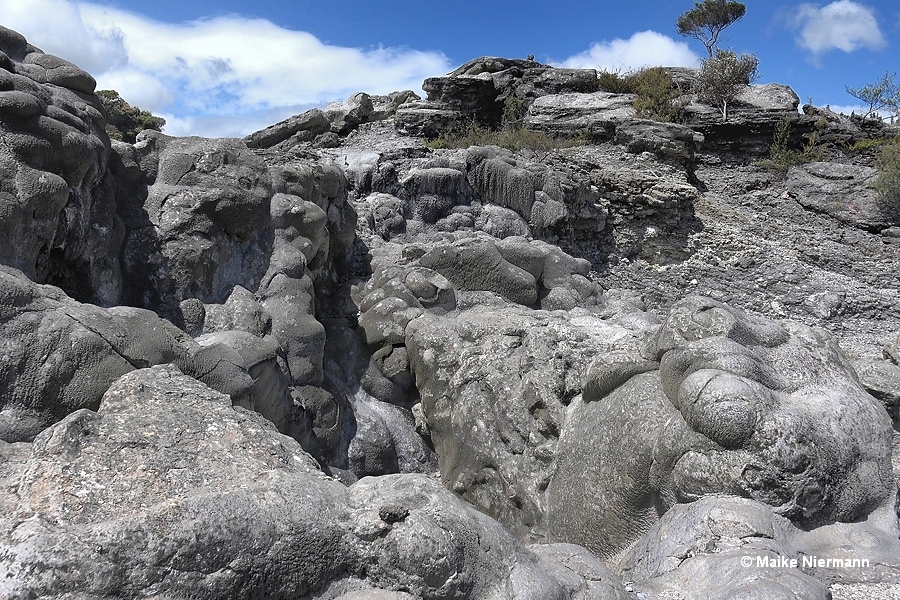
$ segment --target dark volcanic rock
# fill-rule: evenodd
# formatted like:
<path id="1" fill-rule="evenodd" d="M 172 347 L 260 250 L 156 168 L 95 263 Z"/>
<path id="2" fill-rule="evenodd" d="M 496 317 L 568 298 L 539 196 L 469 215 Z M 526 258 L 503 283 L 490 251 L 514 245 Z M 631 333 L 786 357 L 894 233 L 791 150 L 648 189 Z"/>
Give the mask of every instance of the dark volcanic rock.
<path id="1" fill-rule="evenodd" d="M 140 195 L 131 194 L 124 198 L 123 216 L 127 230 L 122 259 L 130 286 L 128 297 L 132 303 L 149 307 L 172 305 L 191 297 L 207 302 L 223 302 L 235 284 L 255 290 L 266 270 L 271 241 L 265 234 L 269 224 L 272 183 L 265 165 L 239 141 L 195 138 L 173 138 L 154 132 L 144 132 L 134 147 L 136 161 L 147 175 L 149 185 L 143 202 Z"/>

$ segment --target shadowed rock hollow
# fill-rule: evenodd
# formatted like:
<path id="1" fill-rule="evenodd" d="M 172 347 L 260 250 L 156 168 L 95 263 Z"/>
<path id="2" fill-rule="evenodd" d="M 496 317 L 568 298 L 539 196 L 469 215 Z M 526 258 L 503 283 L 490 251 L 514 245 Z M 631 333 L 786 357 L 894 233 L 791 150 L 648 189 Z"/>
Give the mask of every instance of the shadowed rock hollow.
<path id="1" fill-rule="evenodd" d="M 846 142 L 896 133 L 810 107 L 798 115 L 796 94 L 783 85 L 748 87 L 728 124 L 719 123 L 712 107 L 688 101 L 684 124 L 636 119 L 631 97 L 601 91 L 593 70 L 557 69 L 531 61 L 484 57 L 425 83 L 426 99 L 406 90 L 381 97 L 362 93 L 237 139 L 178 138 L 144 131 L 133 145 L 109 140 L 91 75 L 0 27 L 0 596 L 12 598 L 587 598 L 892 597 L 900 587 L 897 497 L 900 384 L 900 225 L 881 210 L 871 188 L 873 161 L 833 148 L 828 160 L 793 167 L 785 177 L 755 166 L 781 119 L 792 118 L 796 138 L 817 129 L 822 139 Z M 497 125 L 510 98 L 523 107 L 525 128 L 587 143 L 563 149 L 512 151 L 493 146 L 435 150 L 422 142 L 463 122 Z M 691 71 L 670 70 L 683 93 L 690 95 Z M 767 561 L 794 561 L 799 567 L 771 567 Z"/>

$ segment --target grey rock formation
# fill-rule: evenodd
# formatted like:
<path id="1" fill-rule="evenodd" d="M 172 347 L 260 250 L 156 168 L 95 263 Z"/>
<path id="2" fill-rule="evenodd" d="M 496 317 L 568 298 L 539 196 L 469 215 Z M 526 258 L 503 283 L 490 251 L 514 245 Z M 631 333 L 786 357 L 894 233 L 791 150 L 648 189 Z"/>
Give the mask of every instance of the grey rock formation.
<path id="1" fill-rule="evenodd" d="M 119 303 L 122 291 L 122 275 L 117 256 L 124 229 L 116 213 L 114 199 L 115 185 L 109 170 L 109 142 L 105 132 L 105 114 L 99 100 L 93 96 L 94 80 L 90 75 L 68 62 L 33 48 L 19 33 L 0 27 L 0 51 L 6 59 L 0 71 L 0 133 L 5 141 L 0 157 L 0 262 L 15 267 L 37 282 L 59 285 L 77 299 L 110 305 Z"/>
<path id="2" fill-rule="evenodd" d="M 708 299 L 689 298 L 675 305 L 654 343 L 623 359 L 614 354 L 598 358 L 587 373 L 583 403 L 575 405 L 560 436 L 559 466 L 548 491 L 548 521 L 553 538 L 580 543 L 605 555 L 620 551 L 648 527 L 673 505 L 714 494 L 727 494 L 752 498 L 775 507 L 775 512 L 803 525 L 855 521 L 889 500 L 897 488 L 891 470 L 891 422 L 882 406 L 859 386 L 854 372 L 829 335 L 791 322 L 775 323 L 754 319 Z M 583 460 L 596 435 L 609 441 L 596 462 Z M 659 371 L 649 371 L 653 359 L 659 360 Z M 804 451 L 815 446 L 815 454 Z"/>
<path id="3" fill-rule="evenodd" d="M 408 103 L 398 108 L 396 114 L 397 128 L 405 134 L 430 137 L 464 126 L 466 122 L 474 120 L 485 126 L 492 127 L 499 125 L 503 116 L 504 104 L 510 98 L 526 108 L 537 98 L 553 94 L 586 93 L 596 92 L 599 86 L 596 70 L 590 69 L 563 69 L 550 67 L 530 60 L 521 60 L 492 57 L 482 57 L 470 61 L 443 77 L 428 78 L 422 85 L 428 96 L 425 101 Z"/>
<path id="4" fill-rule="evenodd" d="M 614 128 L 615 122 L 636 116 L 633 106 L 634 95 L 616 93 L 599 92 L 558 94 L 541 97 L 531 104 L 525 124 L 531 129 L 569 137 L 574 137 L 582 133 L 601 134 L 608 128 Z"/>
<path id="5" fill-rule="evenodd" d="M 551 548 L 536 555 L 520 545 L 494 522 L 465 505 L 433 481 L 417 475 L 365 479 L 349 489 L 321 473 L 296 442 L 282 435 L 253 413 L 232 408 L 230 400 L 170 367 L 157 367 L 123 376 L 105 395 L 98 411 L 80 410 L 40 435 L 32 445 L 1 444 L 6 476 L 20 480 L 18 486 L 3 488 L 0 504 L 12 510 L 3 513 L 0 540 L 0 589 L 6 597 L 103 597 L 148 594 L 173 598 L 216 598 L 248 595 L 337 597 L 365 590 L 404 590 L 419 598 L 479 597 L 518 598 L 577 597 L 577 593 L 601 587 L 609 599 L 626 597 L 612 574 L 585 556 L 574 569 L 580 553 Z"/>
<path id="6" fill-rule="evenodd" d="M 447 486 L 521 535 L 530 534 L 533 528 L 540 528 L 547 505 L 544 492 L 554 472 L 558 456 L 557 441 L 569 404 L 580 395 L 581 383 L 577 377 L 608 339 L 621 337 L 628 331 L 587 312 L 553 313 L 500 305 L 474 307 L 454 315 L 421 317 L 407 326 L 407 346 L 431 440 L 440 459 L 441 476 Z"/>
<path id="7" fill-rule="evenodd" d="M 127 307 L 101 308 L 69 299 L 59 288 L 34 284 L 19 273 L 4 267 L 0 271 L 0 341 L 0 386 L 4 391 L 0 407 L 0 438 L 8 442 L 29 441 L 51 424 L 80 409 L 96 409 L 107 388 L 120 376 L 133 370 L 154 365 L 171 363 L 230 396 L 237 402 L 248 401 L 255 384 L 239 355 L 223 344 L 200 345 L 173 325 L 147 310 Z"/>
<path id="8" fill-rule="evenodd" d="M 68 599 L 124 597 L 505 598 L 824 597 L 900 586 L 897 509 L 900 246 L 888 220 L 878 222 L 866 189 L 873 153 L 847 154 L 841 146 L 891 131 L 810 107 L 797 116 L 795 95 L 785 86 L 753 86 L 725 125 L 712 107 L 689 106 L 690 127 L 634 119 L 627 97 L 597 94 L 595 71 L 553 68 L 527 60 L 480 58 L 427 83 L 427 101 L 405 91 L 379 97 L 361 93 L 238 140 L 180 139 L 146 132 L 135 145 L 108 142 L 91 76 L 0 28 L 0 211 L 0 541 L 0 596 Z M 433 150 L 403 131 L 435 135 L 465 118 L 495 124 L 503 111 L 561 136 L 592 128 L 588 145 L 556 150 L 481 148 Z M 792 118 L 792 145 L 814 130 L 833 157 L 780 177 L 749 161 L 767 149 L 776 123 Z M 780 570 L 752 560 L 805 557 L 869 560 Z M 693 72 L 670 70 L 680 91 L 691 94 Z"/>
<path id="9" fill-rule="evenodd" d="M 324 110 L 325 117 L 331 122 L 332 131 L 340 135 L 345 135 L 361 124 L 370 121 L 374 110 L 372 98 L 364 92 L 359 92 L 340 102 L 330 103 Z"/>
<path id="10" fill-rule="evenodd" d="M 121 213 L 127 229 L 123 250 L 123 262 L 129 285 L 126 296 L 129 303 L 153 308 L 172 306 L 187 298 L 196 298 L 206 302 L 223 302 L 235 285 L 256 290 L 266 269 L 271 240 L 267 233 L 272 192 L 271 179 L 264 163 L 237 141 L 190 138 L 172 138 L 156 132 L 143 132 L 134 148 L 134 159 L 146 176 L 148 186 L 144 196 L 129 189 L 121 195 Z"/>
<path id="11" fill-rule="evenodd" d="M 829 598 L 828 584 L 839 582 L 849 584 L 877 580 L 896 582 L 899 574 L 891 555 L 897 520 L 884 511 L 879 511 L 864 522 L 834 524 L 808 531 L 798 528 L 763 505 L 751 500 L 725 497 L 707 497 L 690 504 L 675 506 L 657 525 L 619 560 L 620 569 L 625 579 L 642 582 L 635 585 L 635 593 L 648 596 L 663 596 L 674 593 L 703 595 L 710 580 L 715 580 L 723 597 L 755 597 Z"/>
<path id="12" fill-rule="evenodd" d="M 301 114 L 296 115 L 269 127 L 246 136 L 243 141 L 251 148 L 268 148 L 291 139 L 295 142 L 310 142 L 317 136 L 330 130 L 330 122 L 326 115 L 319 109 L 312 109 Z"/>

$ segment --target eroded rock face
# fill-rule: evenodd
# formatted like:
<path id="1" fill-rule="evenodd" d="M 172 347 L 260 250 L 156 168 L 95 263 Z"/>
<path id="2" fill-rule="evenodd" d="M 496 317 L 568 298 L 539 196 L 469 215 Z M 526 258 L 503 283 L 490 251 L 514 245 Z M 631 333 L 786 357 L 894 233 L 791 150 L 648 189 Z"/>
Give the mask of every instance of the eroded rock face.
<path id="1" fill-rule="evenodd" d="M 540 527 L 547 506 L 544 492 L 556 468 L 555 462 L 561 459 L 556 446 L 568 406 L 581 392 L 578 376 L 598 350 L 613 340 L 630 334 L 627 329 L 586 312 L 570 314 L 538 312 L 498 304 L 492 307 L 475 307 L 448 317 L 424 317 L 409 323 L 406 342 L 431 440 L 438 455 L 444 484 L 521 535 Z"/>
<path id="2" fill-rule="evenodd" d="M 80 409 L 96 409 L 107 388 L 120 376 L 133 370 L 155 365 L 171 363 L 228 395 L 236 402 L 247 401 L 254 385 L 241 357 L 226 345 L 214 343 L 200 345 L 176 327 L 150 311 L 127 307 L 105 309 L 71 300 L 58 288 L 33 283 L 17 272 L 4 267 L 0 272 L 0 345 L 0 384 L 4 390 L 0 406 L 0 438 L 8 442 L 29 441 L 49 425 Z"/>
<path id="3" fill-rule="evenodd" d="M 568 598 L 597 587 L 602 575 L 607 598 L 626 598 L 620 583 L 600 565 L 585 560 L 577 571 L 566 567 L 579 553 L 548 547 L 537 555 L 522 547 L 493 521 L 467 507 L 434 481 L 417 475 L 367 479 L 349 488 L 322 474 L 294 440 L 281 435 L 254 413 L 232 408 L 230 399 L 169 367 L 157 367 L 123 376 L 105 395 L 98 411 L 79 410 L 40 435 L 32 445 L 0 444 L 5 466 L 21 479 L 15 488 L 3 487 L 2 505 L 16 508 L 4 513 L 0 548 L 1 590 L 8 597 L 35 595 L 60 599 L 73 592 L 89 598 L 151 594 L 173 597 L 216 598 L 249 595 L 335 597 L 358 590 L 407 590 L 417 597 Z"/>
<path id="4" fill-rule="evenodd" d="M 755 319 L 708 299 L 690 297 L 676 305 L 660 329 L 654 347 L 626 357 L 615 354 L 599 357 L 587 372 L 583 403 L 575 406 L 560 437 L 560 464 L 548 491 L 549 523 L 553 537 L 583 544 L 605 555 L 625 548 L 634 539 L 626 531 L 644 531 L 672 506 L 715 494 L 741 495 L 771 505 L 775 512 L 803 525 L 855 521 L 889 500 L 896 487 L 891 470 L 891 422 L 882 406 L 861 388 L 850 365 L 827 334 L 792 322 L 776 323 Z M 598 436 L 609 441 L 595 462 L 581 459 Z M 650 370 L 654 359 L 659 361 L 659 371 Z M 582 488 L 581 481 L 596 482 Z"/>
<path id="5" fill-rule="evenodd" d="M 695 166 L 696 135 L 689 128 L 613 115 L 627 99 L 597 95 L 595 71 L 548 68 L 533 61 L 483 58 L 430 82 L 427 102 L 406 91 L 379 98 L 362 94 L 237 140 L 178 139 L 146 132 L 137 144 L 107 143 L 89 75 L 0 28 L 0 147 L 2 219 L 0 257 L 0 516 L 0 596 L 57 598 L 160 597 L 605 598 L 726 595 L 825 598 L 827 584 L 900 581 L 897 515 L 889 411 L 896 412 L 897 346 L 891 271 L 876 274 L 885 301 L 872 303 L 860 339 L 878 338 L 877 348 L 849 361 L 825 332 L 792 322 L 755 318 L 709 298 L 683 298 L 687 289 L 707 289 L 719 299 L 773 279 L 795 291 L 750 303 L 754 313 L 801 316 L 847 333 L 861 322 L 841 320 L 869 299 L 820 272 L 844 267 L 816 262 L 831 240 L 847 238 L 846 254 L 891 263 L 891 239 L 868 239 L 881 225 L 847 227 L 794 205 L 778 178 L 760 175 L 717 151 L 755 152 L 796 103 L 787 87 L 753 88 L 731 129 L 720 129 L 714 108 L 702 107 L 698 128 L 736 136 L 736 145 L 714 142 Z M 480 148 L 434 151 L 396 131 L 411 119 L 438 132 L 465 113 L 496 120 L 505 100 L 562 125 L 588 119 L 596 134 L 591 145 L 555 151 Z M 739 561 L 748 556 L 867 556 L 871 569 L 747 570 Z M 814 234 L 795 251 L 811 258 L 796 268 L 774 215 Z M 816 181 L 790 188 L 799 197 L 845 166 L 808 166 Z M 849 215 L 864 177 L 855 175 L 851 185 L 833 189 Z M 819 114 L 835 141 L 866 133 Z M 579 104 L 582 97 L 609 103 L 605 116 Z M 692 74 L 675 72 L 678 88 L 689 93 Z M 524 548 L 505 531 L 538 544 Z M 612 567 L 633 584 L 627 594 Z M 694 166 L 707 177 L 698 189 Z"/>
<path id="6" fill-rule="evenodd" d="M 134 304 L 152 307 L 173 305 L 187 298 L 196 298 L 206 302 L 223 302 L 235 284 L 256 290 L 266 269 L 272 243 L 271 237 L 265 235 L 269 224 L 272 184 L 266 165 L 237 141 L 175 138 L 149 131 L 142 134 L 134 148 L 135 160 L 145 175 L 148 186 L 145 201 L 138 194 L 123 198 L 125 219 L 128 231 L 123 250 L 123 263 L 132 286 L 128 296 Z"/>
<path id="7" fill-rule="evenodd" d="M 91 76 L 74 65 L 31 46 L 20 34 L 0 27 L 0 120 L 0 263 L 12 266 L 38 282 L 59 285 L 80 300 L 112 305 L 119 302 L 122 291 L 122 276 L 117 256 L 124 230 L 115 208 L 115 184 L 109 170 L 109 142 L 105 132 L 105 115 L 101 104 L 93 94 L 95 83 Z"/>

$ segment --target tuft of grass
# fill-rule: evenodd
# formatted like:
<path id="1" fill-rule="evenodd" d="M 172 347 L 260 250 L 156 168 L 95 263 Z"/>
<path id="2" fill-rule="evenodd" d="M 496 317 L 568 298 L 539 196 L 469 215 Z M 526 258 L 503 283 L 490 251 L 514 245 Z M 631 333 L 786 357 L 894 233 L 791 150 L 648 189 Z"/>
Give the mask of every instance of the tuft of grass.
<path id="1" fill-rule="evenodd" d="M 754 163 L 759 167 L 782 172 L 786 172 L 791 166 L 795 165 L 821 161 L 826 158 L 826 152 L 824 147 L 821 143 L 818 128 L 808 135 L 806 144 L 799 151 L 790 146 L 791 119 L 784 119 L 775 126 L 773 142 L 770 146 L 768 158 L 759 160 Z"/>
<path id="2" fill-rule="evenodd" d="M 886 145 L 890 141 L 885 138 L 868 138 L 857 141 L 847 149 L 853 153 L 861 153 L 866 151 L 880 148 Z"/>

